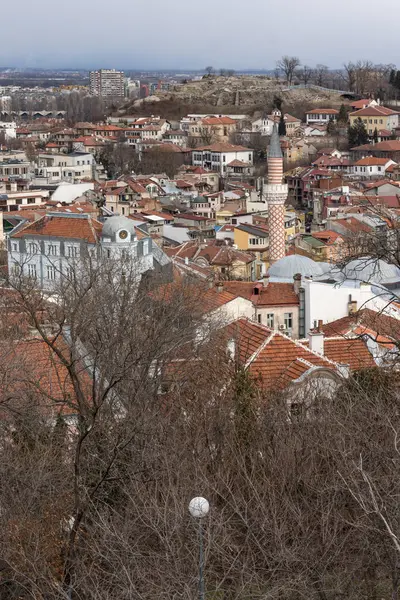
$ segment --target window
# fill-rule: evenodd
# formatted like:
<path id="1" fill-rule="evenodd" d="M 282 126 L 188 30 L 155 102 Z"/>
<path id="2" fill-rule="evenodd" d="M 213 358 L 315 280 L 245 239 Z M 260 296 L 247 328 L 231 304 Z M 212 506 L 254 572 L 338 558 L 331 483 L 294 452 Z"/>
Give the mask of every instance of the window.
<path id="1" fill-rule="evenodd" d="M 20 266 L 19 264 L 15 262 L 12 266 L 12 272 L 14 276 L 15 276 L 19 275 L 20 271 Z"/>
<path id="2" fill-rule="evenodd" d="M 381 124 L 383 124 L 383 120 L 381 118 L 379 122 Z"/>
<path id="3" fill-rule="evenodd" d="M 56 268 L 53 266 L 47 266 L 47 279 L 51 281 L 54 281 L 56 278 Z"/>
<path id="4" fill-rule="evenodd" d="M 47 250 L 47 254 L 50 256 L 57 256 L 57 245 L 53 244 L 48 244 Z"/>
<path id="5" fill-rule="evenodd" d="M 222 158 L 223 162 L 226 162 L 226 157 L 224 154 Z"/>
<path id="6" fill-rule="evenodd" d="M 382 169 L 379 165 L 378 168 L 379 173 Z"/>
<path id="7" fill-rule="evenodd" d="M 273 329 L 274 327 L 274 314 L 272 313 L 268 313 L 267 316 L 267 320 L 266 324 L 268 328 Z"/>
<path id="8" fill-rule="evenodd" d="M 18 251 L 18 244 L 17 242 L 13 242 L 12 245 L 12 250 L 16 252 Z"/>
<path id="9" fill-rule="evenodd" d="M 36 279 L 37 272 L 36 271 L 36 265 L 34 264 L 28 264 L 28 277 Z"/>
<path id="10" fill-rule="evenodd" d="M 377 124 L 378 120 L 376 119 L 374 119 L 374 124 Z"/>
<path id="11" fill-rule="evenodd" d="M 291 331 L 293 327 L 293 313 L 284 313 L 284 322 L 285 330 L 287 330 Z"/>
<path id="12" fill-rule="evenodd" d="M 262 317 L 261 314 L 258 314 L 257 317 L 258 323 L 262 324 L 261 323 L 262 321 Z"/>
<path id="13" fill-rule="evenodd" d="M 252 156 L 250 152 L 248 155 L 248 161 L 251 162 L 251 156 Z"/>
<path id="14" fill-rule="evenodd" d="M 38 251 L 38 247 L 36 243 L 32 242 L 31 241 L 28 245 L 28 253 L 31 254 L 36 254 Z"/>
<path id="15" fill-rule="evenodd" d="M 78 255 L 78 248 L 75 246 L 67 246 L 67 256 L 71 258 L 79 256 Z"/>

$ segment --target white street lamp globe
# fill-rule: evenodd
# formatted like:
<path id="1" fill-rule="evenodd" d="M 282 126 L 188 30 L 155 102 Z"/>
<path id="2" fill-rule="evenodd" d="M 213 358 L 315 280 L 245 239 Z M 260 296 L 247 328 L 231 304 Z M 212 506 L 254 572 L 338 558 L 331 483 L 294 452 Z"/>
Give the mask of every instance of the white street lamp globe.
<path id="1" fill-rule="evenodd" d="M 189 506 L 189 511 L 191 515 L 195 518 L 203 518 L 208 514 L 209 510 L 209 502 L 205 498 L 201 497 L 195 497 L 190 501 Z"/>

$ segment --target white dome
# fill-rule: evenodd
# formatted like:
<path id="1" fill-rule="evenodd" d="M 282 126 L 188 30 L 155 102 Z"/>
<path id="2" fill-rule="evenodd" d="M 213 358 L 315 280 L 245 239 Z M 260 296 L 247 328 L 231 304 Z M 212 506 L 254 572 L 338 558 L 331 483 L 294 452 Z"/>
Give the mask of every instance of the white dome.
<path id="1" fill-rule="evenodd" d="M 269 271 L 269 276 L 284 279 L 293 279 L 294 275 L 299 273 L 303 276 L 321 277 L 326 271 L 325 265 L 318 263 L 307 257 L 300 255 L 290 255 L 279 260 L 270 266 Z"/>
<path id="2" fill-rule="evenodd" d="M 103 237 L 107 237 L 114 238 L 118 232 L 122 230 L 126 230 L 130 233 L 132 238 L 135 237 L 135 227 L 134 222 L 130 219 L 124 216 L 112 216 L 108 217 L 103 225 L 102 233 Z"/>
<path id="3" fill-rule="evenodd" d="M 389 284 L 393 283 L 400 282 L 400 269 L 393 265 L 386 263 L 385 261 L 376 259 L 372 257 L 365 257 L 353 260 L 348 263 L 341 269 L 335 267 L 335 273 L 345 279 L 360 281 L 360 282 Z"/>

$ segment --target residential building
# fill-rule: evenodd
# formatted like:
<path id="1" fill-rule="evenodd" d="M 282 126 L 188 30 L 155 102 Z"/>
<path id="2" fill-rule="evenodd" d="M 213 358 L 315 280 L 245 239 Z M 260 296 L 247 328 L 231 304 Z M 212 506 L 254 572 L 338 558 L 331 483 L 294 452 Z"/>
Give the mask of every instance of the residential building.
<path id="1" fill-rule="evenodd" d="M 368 133 L 371 137 L 374 133 L 374 130 L 385 130 L 394 131 L 399 125 L 399 112 L 383 106 L 370 106 L 358 110 L 349 114 L 350 125 L 354 125 L 356 121 L 360 118 L 364 123 Z"/>
<path id="2" fill-rule="evenodd" d="M 223 285 L 226 290 L 234 294 L 238 295 L 251 301 L 254 308 L 254 321 L 265 326 L 274 331 L 279 331 L 296 339 L 299 337 L 299 291 L 300 285 L 297 285 L 297 280 L 293 283 L 270 282 L 268 276 L 264 276 L 261 282 L 226 281 Z"/>
<path id="3" fill-rule="evenodd" d="M 321 261 L 334 264 L 339 261 L 345 258 L 346 252 L 346 246 L 344 243 L 344 237 L 335 231 L 331 230 L 324 230 L 298 236 L 294 239 L 295 248 L 303 250 L 315 261 Z"/>
<path id="4" fill-rule="evenodd" d="M 35 280 L 39 288 L 50 291 L 65 277 L 70 277 L 73 270 L 82 268 L 82 259 L 89 254 L 94 258 L 114 258 L 122 261 L 128 257 L 136 263 L 138 275 L 155 268 L 170 270 L 171 264 L 167 256 L 155 245 L 149 236 L 138 241 L 133 221 L 125 217 L 109 217 L 103 224 L 86 214 L 50 213 L 35 221 L 12 232 L 8 241 L 8 266 L 10 274 L 16 276 L 24 275 Z"/>
<path id="5" fill-rule="evenodd" d="M 386 158 L 381 158 L 370 156 L 361 159 L 354 163 L 351 169 L 353 174 L 365 177 L 384 177 L 387 170 L 390 166 L 396 164 L 393 160 Z"/>
<path id="6" fill-rule="evenodd" d="M 253 133 L 259 133 L 263 136 L 270 136 L 272 133 L 274 123 L 279 123 L 281 116 L 281 112 L 277 109 L 270 115 L 264 115 L 253 121 L 251 129 Z M 287 113 L 284 114 L 284 119 L 286 127 L 286 135 L 290 137 L 294 136 L 301 124 L 301 120 Z"/>
<path id="7" fill-rule="evenodd" d="M 37 156 L 36 165 L 34 172 L 35 177 L 34 181 L 36 185 L 45 185 L 58 183 L 62 181 L 67 181 L 71 183 L 78 183 L 83 179 L 93 179 L 97 177 L 104 177 L 104 169 L 101 165 L 97 165 L 94 157 L 91 153 L 81 152 L 73 152 L 69 154 L 54 154 L 42 153 Z"/>
<path id="8" fill-rule="evenodd" d="M 230 136 L 236 131 L 237 125 L 237 121 L 229 117 L 225 116 L 218 117 L 210 116 L 190 123 L 188 129 L 189 139 L 198 143 L 202 143 L 229 142 Z"/>
<path id="9" fill-rule="evenodd" d="M 29 161 L 25 159 L 11 158 L 4 158 L 0 156 L 0 178 L 4 177 L 18 179 L 29 179 L 31 174 L 31 165 Z"/>
<path id="10" fill-rule="evenodd" d="M 95 96 L 106 97 L 124 97 L 124 72 L 113 69 L 103 69 L 90 72 L 90 93 Z"/>
<path id="11" fill-rule="evenodd" d="M 315 124 L 327 125 L 331 120 L 336 122 L 339 112 L 338 110 L 330 108 L 316 108 L 306 112 L 306 121 L 307 125 L 317 125 Z"/>
<path id="12" fill-rule="evenodd" d="M 247 147 L 234 145 L 227 143 L 216 143 L 199 147 L 192 150 L 192 165 L 215 171 L 223 175 L 227 174 L 228 165 L 235 161 L 239 161 L 249 167 L 253 167 L 253 150 Z"/>

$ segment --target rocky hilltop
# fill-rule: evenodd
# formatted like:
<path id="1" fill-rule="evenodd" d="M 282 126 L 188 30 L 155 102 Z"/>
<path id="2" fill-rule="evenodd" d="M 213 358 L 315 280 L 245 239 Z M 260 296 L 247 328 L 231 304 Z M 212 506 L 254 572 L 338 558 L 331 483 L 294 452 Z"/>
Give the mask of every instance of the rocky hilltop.
<path id="1" fill-rule="evenodd" d="M 174 101 L 184 104 L 201 104 L 218 107 L 231 106 L 249 108 L 269 104 L 273 101 L 275 96 L 279 96 L 283 102 L 287 106 L 303 103 L 319 105 L 326 103 L 330 105 L 339 105 L 344 101 L 338 92 L 311 87 L 307 88 L 296 86 L 289 89 L 281 82 L 266 76 L 239 76 L 225 77 L 209 76 L 197 81 L 191 81 L 187 83 L 175 86 L 167 92 L 157 92 L 156 97 L 162 101 Z"/>

